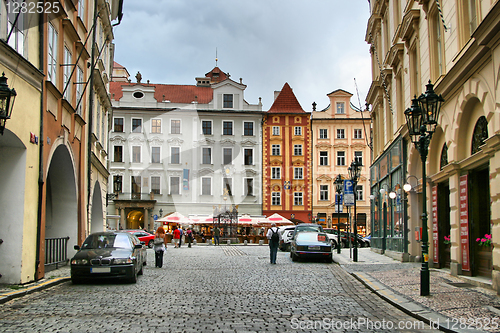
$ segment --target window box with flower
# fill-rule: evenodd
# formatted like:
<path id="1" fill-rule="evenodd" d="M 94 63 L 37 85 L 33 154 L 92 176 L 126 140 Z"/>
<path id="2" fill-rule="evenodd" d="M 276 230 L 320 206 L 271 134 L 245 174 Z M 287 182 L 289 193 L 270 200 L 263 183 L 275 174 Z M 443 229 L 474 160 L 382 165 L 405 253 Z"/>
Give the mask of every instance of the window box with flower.
<path id="1" fill-rule="evenodd" d="M 444 236 L 444 244 L 449 245 L 451 244 L 451 235 L 447 235 L 449 236 Z"/>
<path id="2" fill-rule="evenodd" d="M 485 234 L 484 236 L 476 239 L 476 243 L 480 246 L 485 247 L 490 247 L 491 245 L 491 238 L 492 238 L 491 234 Z"/>

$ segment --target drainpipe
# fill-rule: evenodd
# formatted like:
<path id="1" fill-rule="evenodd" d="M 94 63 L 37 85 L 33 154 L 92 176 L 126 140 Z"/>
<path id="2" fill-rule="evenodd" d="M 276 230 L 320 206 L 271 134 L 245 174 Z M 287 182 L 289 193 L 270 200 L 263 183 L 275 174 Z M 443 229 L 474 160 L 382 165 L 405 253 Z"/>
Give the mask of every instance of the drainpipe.
<path id="1" fill-rule="evenodd" d="M 90 214 L 89 207 L 90 209 L 91 189 L 91 172 L 92 164 L 91 160 L 92 148 L 92 143 L 91 136 L 92 138 L 93 118 L 94 96 L 94 80 L 95 58 L 95 51 L 96 35 L 97 27 L 96 23 L 98 15 L 98 0 L 94 0 L 94 15 L 93 19 L 94 29 L 92 38 L 91 55 L 90 79 L 89 102 L 89 116 L 88 129 L 87 156 L 88 160 L 87 173 L 87 199 L 86 218 L 85 220 L 88 227 L 88 221 L 90 218 Z M 83 230 L 85 233 L 85 228 Z"/>
<path id="2" fill-rule="evenodd" d="M 43 152 L 44 144 L 44 129 L 43 131 L 44 121 L 43 103 L 44 101 L 44 88 L 45 80 L 42 78 L 40 101 L 40 122 L 39 145 L 39 167 L 38 190 L 38 203 L 37 220 L 36 255 L 34 280 L 37 281 L 43 277 L 38 278 L 38 271 L 40 263 L 41 246 L 42 210 L 42 206 L 44 182 L 43 172 L 44 170 L 43 158 L 44 158 Z M 39 18 L 40 21 L 38 25 L 39 27 L 39 68 L 43 73 L 44 63 L 44 30 L 45 26 L 43 23 L 45 13 L 40 13 Z"/>

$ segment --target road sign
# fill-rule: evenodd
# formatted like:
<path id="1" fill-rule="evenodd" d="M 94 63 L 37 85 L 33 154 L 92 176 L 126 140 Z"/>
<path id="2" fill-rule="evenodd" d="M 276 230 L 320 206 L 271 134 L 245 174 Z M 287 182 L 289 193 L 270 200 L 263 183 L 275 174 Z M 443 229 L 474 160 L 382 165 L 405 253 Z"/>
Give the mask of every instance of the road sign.
<path id="1" fill-rule="evenodd" d="M 153 219 L 156 221 L 158 219 L 158 215 L 156 213 L 154 216 L 153 214 Z"/>
<path id="2" fill-rule="evenodd" d="M 350 180 L 344 180 L 344 205 L 349 206 L 354 206 L 354 185 L 352 181 Z"/>
<path id="3" fill-rule="evenodd" d="M 341 194 L 335 194 L 335 213 L 342 213 L 343 211 L 343 195 Z"/>

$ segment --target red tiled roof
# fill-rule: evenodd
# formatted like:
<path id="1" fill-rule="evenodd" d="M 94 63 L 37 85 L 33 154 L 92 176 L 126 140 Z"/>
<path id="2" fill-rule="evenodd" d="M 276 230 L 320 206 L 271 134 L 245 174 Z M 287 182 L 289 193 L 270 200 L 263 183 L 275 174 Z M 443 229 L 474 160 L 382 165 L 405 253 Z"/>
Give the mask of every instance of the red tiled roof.
<path id="1" fill-rule="evenodd" d="M 206 104 L 213 100 L 213 91 L 211 87 L 200 87 L 193 85 L 178 85 L 156 84 L 149 84 L 149 86 L 155 87 L 155 99 L 159 102 L 168 100 L 173 103 L 190 103 L 196 101 L 201 104 Z M 122 86 L 148 86 L 147 84 L 142 84 L 123 82 L 110 82 L 110 88 L 111 98 L 115 100 L 119 100 L 123 97 Z M 197 96 L 197 99 L 194 97 Z"/>
<path id="2" fill-rule="evenodd" d="M 211 81 L 211 83 L 216 83 L 221 82 L 227 79 L 229 77 L 224 72 L 219 69 L 221 68 L 216 67 L 215 68 L 211 70 L 211 71 L 205 74 L 205 77 L 210 77 Z"/>
<path id="3" fill-rule="evenodd" d="M 298 101 L 291 88 L 286 82 L 281 91 L 271 107 L 268 112 L 271 113 L 305 113 Z"/>
<path id="4" fill-rule="evenodd" d="M 115 61 L 114 60 L 113 68 L 125 68 L 125 67 L 121 65 Z"/>

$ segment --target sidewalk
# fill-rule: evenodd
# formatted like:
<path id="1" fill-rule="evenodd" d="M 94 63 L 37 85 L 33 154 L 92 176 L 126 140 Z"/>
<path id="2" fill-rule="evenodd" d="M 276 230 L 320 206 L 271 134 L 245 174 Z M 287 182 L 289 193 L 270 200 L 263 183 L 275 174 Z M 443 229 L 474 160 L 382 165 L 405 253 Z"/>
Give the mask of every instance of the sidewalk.
<path id="1" fill-rule="evenodd" d="M 360 248 L 358 252 L 358 262 L 352 262 L 349 249 L 343 249 L 341 254 L 334 253 L 334 261 L 359 280 L 368 288 L 377 295 L 415 318 L 435 325 L 439 324 L 441 330 L 449 332 L 479 332 L 483 331 L 500 332 L 500 299 L 492 289 L 485 288 L 489 283 L 491 287 L 491 280 L 479 278 L 453 277 L 447 269 L 430 269 L 430 296 L 420 296 L 420 275 L 421 263 L 402 263 L 383 255 L 372 252 L 370 248 Z"/>

